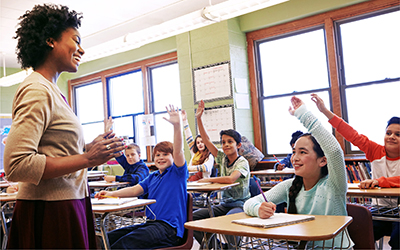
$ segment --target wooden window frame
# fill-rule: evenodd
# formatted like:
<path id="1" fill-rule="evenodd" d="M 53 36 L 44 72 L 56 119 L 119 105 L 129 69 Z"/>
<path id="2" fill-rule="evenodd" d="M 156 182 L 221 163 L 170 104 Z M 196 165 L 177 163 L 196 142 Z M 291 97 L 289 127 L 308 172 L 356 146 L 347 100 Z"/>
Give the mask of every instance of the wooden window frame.
<path id="1" fill-rule="evenodd" d="M 270 27 L 250 32 L 246 34 L 248 48 L 247 49 L 249 69 L 249 75 L 251 95 L 254 136 L 254 145 L 263 152 L 262 134 L 260 121 L 262 120 L 260 106 L 258 80 L 260 75 L 257 71 L 256 64 L 255 43 L 256 41 L 305 29 L 314 27 L 319 25 L 323 25 L 326 33 L 326 42 L 328 58 L 328 67 L 331 86 L 332 106 L 333 113 L 342 118 L 342 113 L 340 95 L 340 88 L 338 66 L 338 60 L 336 50 L 336 44 L 334 30 L 334 22 L 340 20 L 373 12 L 389 8 L 400 5 L 399 0 L 372 0 L 366 2 L 315 15 L 290 22 Z M 343 150 L 345 150 L 345 140 L 339 133 L 335 133 L 336 138 L 340 144 Z"/>

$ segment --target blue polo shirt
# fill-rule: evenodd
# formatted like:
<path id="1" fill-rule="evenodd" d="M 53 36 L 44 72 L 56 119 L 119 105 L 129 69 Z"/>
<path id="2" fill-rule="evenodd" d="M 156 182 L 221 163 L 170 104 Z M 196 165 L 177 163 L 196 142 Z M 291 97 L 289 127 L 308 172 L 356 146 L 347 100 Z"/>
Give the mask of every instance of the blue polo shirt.
<path id="1" fill-rule="evenodd" d="M 161 174 L 158 170 L 153 172 L 145 179 L 138 184 L 144 189 L 144 194 L 148 193 L 148 199 L 155 199 L 156 203 L 148 205 L 155 214 L 156 218 L 154 216 L 150 211 L 146 210 L 146 216 L 150 219 L 162 220 L 177 229 L 177 236 L 183 237 L 184 233 L 184 223 L 186 222 L 187 214 L 187 179 L 189 175 L 186 162 L 184 166 L 178 168 L 174 163 Z"/>

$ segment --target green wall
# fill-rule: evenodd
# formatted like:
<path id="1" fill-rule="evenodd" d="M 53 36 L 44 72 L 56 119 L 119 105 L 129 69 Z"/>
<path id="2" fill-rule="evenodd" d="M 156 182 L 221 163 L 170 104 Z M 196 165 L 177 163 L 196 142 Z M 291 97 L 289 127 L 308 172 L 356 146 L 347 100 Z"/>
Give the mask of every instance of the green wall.
<path id="1" fill-rule="evenodd" d="M 78 73 L 73 74 L 63 73 L 58 80 L 58 85 L 62 92 L 68 96 L 68 88 L 67 83 L 69 79 L 73 79 L 100 71 L 175 51 L 177 51 L 181 82 L 181 90 L 183 106 L 188 112 L 190 126 L 194 129 L 194 111 L 191 69 L 197 67 L 229 60 L 231 65 L 232 78 L 248 78 L 247 59 L 245 32 L 251 31 L 302 18 L 335 9 L 366 1 L 367 0 L 290 0 L 290 1 L 226 21 L 218 23 L 146 45 L 136 49 L 93 61 L 80 65 Z M 249 110 L 235 110 L 235 119 L 241 121 L 236 128 L 252 140 L 252 132 L 251 109 Z M 12 101 L 17 85 L 9 87 L 0 87 L 0 113 L 10 113 Z M 212 106 L 233 103 L 233 99 L 222 101 L 206 104 Z M 20 69 L 7 69 L 7 74 L 12 74 Z"/>

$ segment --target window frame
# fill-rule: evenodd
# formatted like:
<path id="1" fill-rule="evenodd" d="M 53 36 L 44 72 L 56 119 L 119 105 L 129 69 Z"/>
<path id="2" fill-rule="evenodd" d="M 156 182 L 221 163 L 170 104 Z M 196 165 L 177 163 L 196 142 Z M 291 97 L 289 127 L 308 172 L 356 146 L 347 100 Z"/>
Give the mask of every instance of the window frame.
<path id="1" fill-rule="evenodd" d="M 301 30 L 314 29 L 312 27 L 323 26 L 325 30 L 330 89 L 332 112 L 340 117 L 344 117 L 345 104 L 341 99 L 344 89 L 339 78 L 341 73 L 340 62 L 337 53 L 337 43 L 335 31 L 335 22 L 358 16 L 361 18 L 366 15 L 373 15 L 380 14 L 380 12 L 400 5 L 399 1 L 393 0 L 373 0 L 361 3 L 335 10 L 311 16 L 247 33 L 246 38 L 248 47 L 249 77 L 253 117 L 254 139 L 254 145 L 265 153 L 265 144 L 262 130 L 264 126 L 259 122 L 263 120 L 262 100 L 259 97 L 264 95 L 260 86 L 260 72 L 258 72 L 258 60 L 256 51 L 257 45 L 257 41 L 275 37 L 282 37 L 288 34 L 292 34 Z M 335 133 L 336 138 L 341 146 L 343 150 L 347 150 L 346 144 L 344 139 L 339 133 Z M 355 156 L 359 153 L 345 154 L 351 156 Z M 266 158 L 273 158 L 267 154 Z"/>
<path id="2" fill-rule="evenodd" d="M 101 81 L 102 85 L 103 93 L 103 102 L 104 118 L 110 117 L 109 116 L 110 109 L 108 99 L 108 78 L 117 76 L 140 70 L 142 71 L 142 77 L 144 96 L 144 114 L 152 114 L 151 107 L 151 80 L 149 76 L 149 68 L 165 65 L 172 63 L 177 62 L 177 52 L 171 52 L 163 55 L 128 64 L 110 69 L 105 70 L 92 74 L 74 79 L 68 81 L 69 103 L 71 103 L 71 107 L 76 114 L 76 104 L 74 92 L 74 88 L 82 86 Z M 152 147 L 147 147 L 147 161 L 152 161 Z"/>

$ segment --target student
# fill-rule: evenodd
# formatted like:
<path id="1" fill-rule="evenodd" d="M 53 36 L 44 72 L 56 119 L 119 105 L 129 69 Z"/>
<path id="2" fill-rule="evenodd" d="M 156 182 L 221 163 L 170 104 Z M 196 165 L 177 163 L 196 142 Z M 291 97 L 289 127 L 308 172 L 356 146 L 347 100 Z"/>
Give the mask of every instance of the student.
<path id="1" fill-rule="evenodd" d="M 186 140 L 187 143 L 190 150 L 191 155 L 191 159 L 188 166 L 188 171 L 199 171 L 193 175 L 189 177 L 188 181 L 196 181 L 203 178 L 210 178 L 212 171 L 214 163 L 214 156 L 210 152 L 203 142 L 202 137 L 198 134 L 193 142 L 193 137 L 188 123 L 186 114 L 185 110 L 182 110 L 182 118 Z"/>
<path id="2" fill-rule="evenodd" d="M 292 105 L 289 110 L 290 114 L 296 116 L 308 131 L 309 133 L 304 134 L 298 138 L 293 149 L 292 162 L 296 174 L 295 178 L 285 180 L 264 193 L 268 202 L 265 201 L 262 195 L 255 196 L 247 201 L 244 206 L 246 214 L 263 218 L 268 218 L 274 214 L 276 205 L 282 202 L 288 202 L 288 213 L 297 214 L 330 215 L 347 215 L 346 208 L 346 199 L 347 185 L 346 174 L 343 151 L 335 138 L 330 132 L 326 130 L 313 114 L 307 110 L 302 100 L 294 96 L 291 100 Z M 334 239 L 335 246 L 341 246 L 341 234 Z M 352 243 L 348 241 L 347 237 L 343 237 L 343 246 L 347 246 L 351 247 Z M 325 247 L 332 247 L 332 240 L 325 242 Z M 317 246 L 322 247 L 322 242 L 315 242 Z"/>
<path id="3" fill-rule="evenodd" d="M 140 159 L 140 146 L 134 143 L 130 143 L 127 147 L 124 154 L 120 156 L 115 158 L 117 161 L 125 170 L 122 176 L 114 176 L 108 175 L 103 178 L 108 182 L 112 182 L 116 181 L 123 182 L 130 182 L 129 186 L 133 186 L 137 184 L 144 179 L 149 175 L 149 169 L 145 163 Z M 113 122 L 110 116 L 109 119 L 105 121 L 105 131 L 110 131 L 112 126 Z"/>
<path id="4" fill-rule="evenodd" d="M 328 118 L 330 123 L 344 138 L 364 152 L 367 158 L 371 163 L 372 178 L 377 179 L 383 176 L 385 177 L 400 176 L 400 117 L 392 117 L 388 122 L 384 139 L 384 146 L 370 140 L 369 140 L 367 136 L 360 134 L 342 119 L 335 115 L 329 110 L 326 107 L 322 99 L 316 95 L 313 96 L 319 110 Z M 374 220 L 374 238 L 377 240 L 386 235 L 391 235 L 391 239 L 388 244 L 394 249 L 400 249 L 399 243 L 400 239 L 398 232 L 400 222 L 380 221 Z M 380 204 L 384 204 L 386 201 L 380 199 Z M 395 233 L 396 230 L 390 230 L 393 228 L 397 228 L 397 233 Z"/>
<path id="5" fill-rule="evenodd" d="M 223 192 L 221 204 L 213 207 L 213 212 L 215 216 L 219 216 L 243 212 L 243 203 L 250 197 L 249 186 L 250 170 L 248 162 L 244 157 L 239 155 L 238 151 L 241 146 L 241 135 L 236 131 L 231 129 L 227 130 L 223 130 L 220 132 L 222 147 L 222 151 L 218 150 L 216 146 L 211 142 L 202 122 L 202 117 L 204 110 L 204 101 L 200 101 L 196 114 L 197 122 L 200 133 L 204 143 L 211 153 L 215 158 L 216 163 L 220 165 L 221 177 L 204 178 L 198 182 L 229 183 L 240 182 L 240 184 L 230 189 Z M 211 217 L 207 208 L 201 208 L 203 209 L 196 210 L 193 215 L 193 220 L 198 220 Z M 194 231 L 194 236 L 199 243 L 201 242 L 203 233 L 202 232 Z M 232 237 L 227 237 L 230 244 L 233 246 L 234 240 Z"/>
<path id="6" fill-rule="evenodd" d="M 57 86 L 57 79 L 62 72 L 76 72 L 84 52 L 81 46 L 81 37 L 77 29 L 80 27 L 82 15 L 65 6 L 49 4 L 38 5 L 20 17 L 19 27 L 16 32 L 18 61 L 23 69 L 32 67 L 34 71 L 19 86 L 14 97 L 12 111 L 12 123 L 4 152 L 4 166 L 8 181 L 19 181 L 19 187 L 10 230 L 7 249 L 96 249 L 96 242 L 92 209 L 87 182 L 87 168 L 99 165 L 116 156 L 120 155 L 119 151 L 124 149 L 123 142 L 111 132 L 100 135 L 92 142 L 85 145 L 82 126 Z"/>
<path id="7" fill-rule="evenodd" d="M 383 176 L 377 179 L 370 179 L 362 181 L 359 185 L 360 188 L 365 189 L 377 187 L 390 188 L 399 188 L 400 186 L 400 176 L 386 177 Z"/>
<path id="8" fill-rule="evenodd" d="M 158 170 L 152 173 L 137 185 L 110 192 L 105 191 L 101 191 L 94 196 L 101 199 L 103 196 L 126 197 L 133 197 L 148 193 L 148 199 L 155 199 L 157 202 L 148 206 L 154 213 L 146 211 L 146 215 L 150 220 L 143 224 L 129 226 L 112 231 L 108 233 L 109 241 L 112 249 L 149 249 L 170 247 L 182 244 L 182 239 L 184 232 L 184 223 L 186 222 L 187 214 L 186 206 L 187 204 L 187 188 L 186 183 L 188 176 L 188 172 L 182 145 L 182 134 L 180 120 L 179 111 L 170 105 L 169 109 L 167 108 L 169 119 L 163 118 L 172 124 L 174 128 L 174 143 L 166 141 L 158 143 L 154 148 L 153 154 L 154 162 Z"/>
<path id="9" fill-rule="evenodd" d="M 282 170 L 285 168 L 293 168 L 292 164 L 291 163 L 291 158 L 292 154 L 291 153 L 286 156 L 288 157 L 286 157 L 279 162 L 278 162 L 274 165 L 274 169 L 277 170 Z M 291 137 L 290 144 L 291 148 L 293 148 L 296 141 L 303 133 L 302 131 L 297 131 L 292 134 L 292 139 Z"/>

